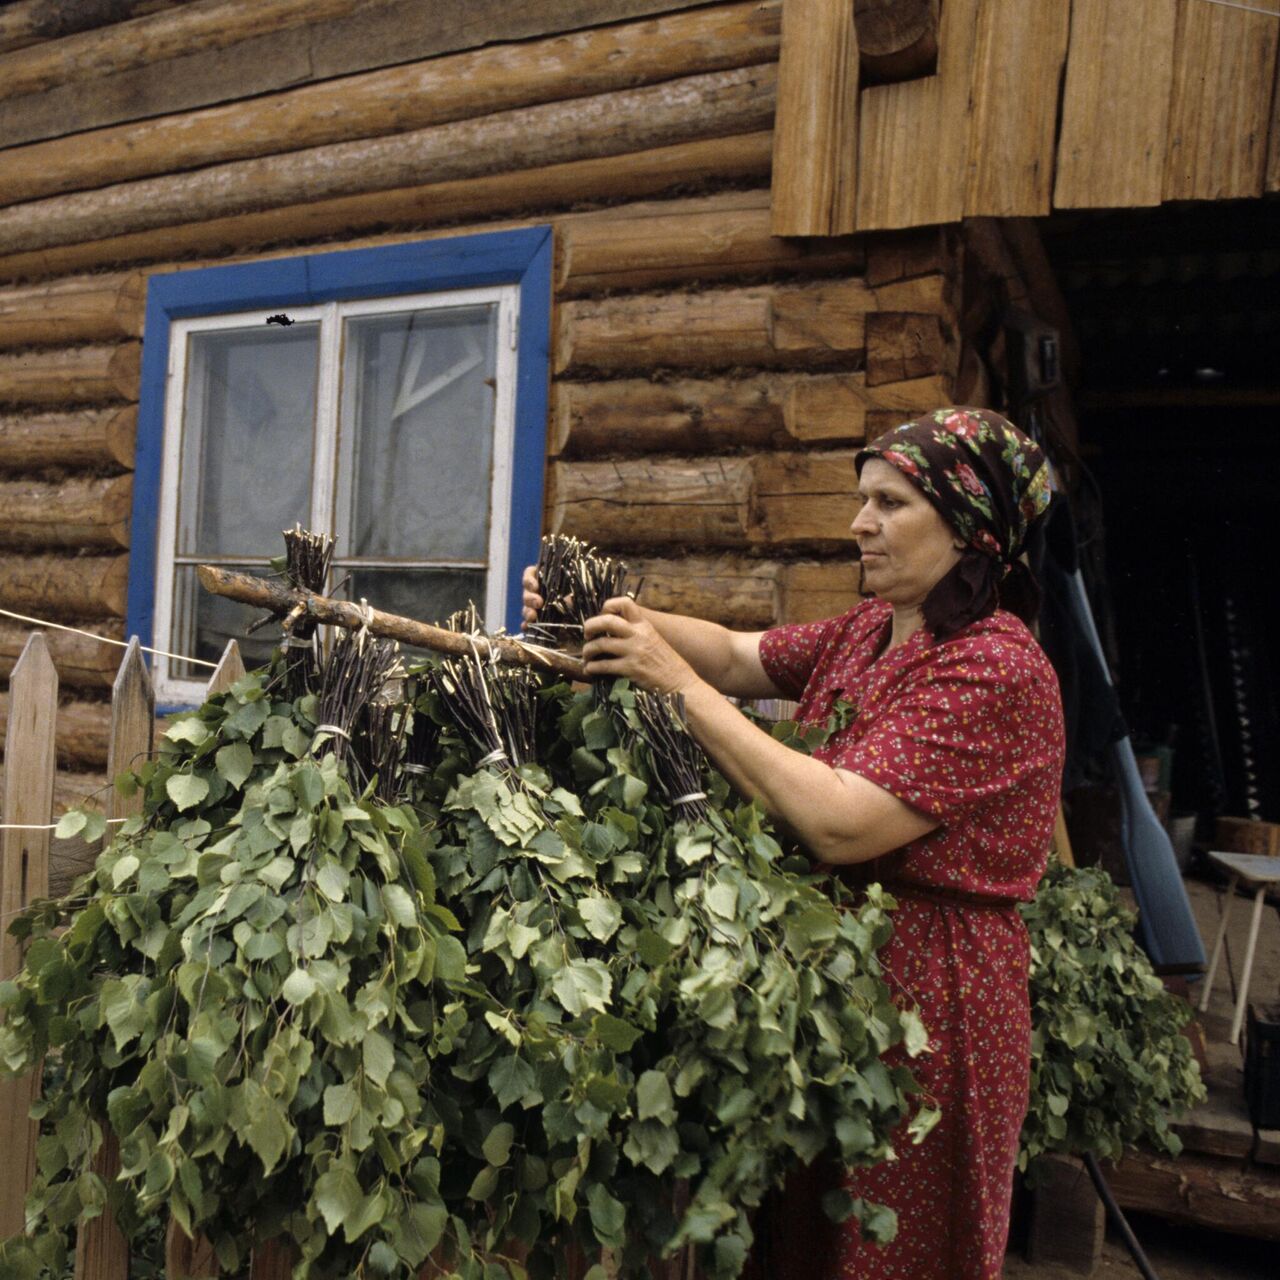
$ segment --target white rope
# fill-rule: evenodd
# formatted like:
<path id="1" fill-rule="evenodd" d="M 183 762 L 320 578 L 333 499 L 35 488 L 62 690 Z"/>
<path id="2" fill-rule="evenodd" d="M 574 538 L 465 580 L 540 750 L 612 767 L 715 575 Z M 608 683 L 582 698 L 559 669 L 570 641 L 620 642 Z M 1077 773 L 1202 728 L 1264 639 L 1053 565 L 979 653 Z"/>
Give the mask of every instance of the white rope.
<path id="1" fill-rule="evenodd" d="M 1280 10 L 1274 9 L 1265 9 L 1253 5 L 1242 3 L 1238 0 L 1204 0 L 1204 2 L 1253 13 L 1262 14 L 1266 16 L 1280 17 Z"/>
<path id="2" fill-rule="evenodd" d="M 104 644 L 127 648 L 130 642 L 102 636 L 92 632 L 0 608 L 0 614 L 21 621 L 45 628 L 54 629 L 86 637 Z M 174 659 L 178 661 L 215 669 L 220 664 L 144 646 L 140 646 L 143 652 Z"/>
<path id="3" fill-rule="evenodd" d="M 677 798 L 671 801 L 671 805 L 680 805 L 702 800 L 707 799 L 707 794 L 703 791 L 695 791 Z"/>
<path id="4" fill-rule="evenodd" d="M 36 824 L 18 824 L 0 823 L 0 830 L 55 830 L 60 823 Z M 105 819 L 108 824 L 123 823 L 129 819 L 123 818 Z"/>

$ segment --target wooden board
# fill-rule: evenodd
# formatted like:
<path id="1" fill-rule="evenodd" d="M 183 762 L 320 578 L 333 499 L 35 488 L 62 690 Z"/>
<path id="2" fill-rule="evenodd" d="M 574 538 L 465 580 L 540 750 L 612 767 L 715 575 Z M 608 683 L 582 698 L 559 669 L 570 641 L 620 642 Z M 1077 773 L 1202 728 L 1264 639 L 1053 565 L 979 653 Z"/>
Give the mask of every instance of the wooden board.
<path id="1" fill-rule="evenodd" d="M 1278 61 L 1275 86 L 1272 95 L 1272 111 L 1269 128 L 1267 164 L 1265 182 L 1265 192 L 1270 193 L 1280 191 L 1280 58 Z"/>
<path id="2" fill-rule="evenodd" d="M 965 214 L 966 172 L 970 141 L 970 79 L 974 60 L 980 0 L 949 0 L 942 6 L 937 74 L 927 78 L 867 87 L 861 95 L 859 171 L 856 224 L 859 230 L 906 227 L 957 221 Z"/>
<path id="3" fill-rule="evenodd" d="M 1280 0 L 1247 0 L 1256 12 L 1188 0 L 1179 2 L 1167 155 L 1163 191 L 1164 200 L 1247 198 L 1262 195 L 1265 183 L 1272 86 L 1275 82 L 1280 28 Z"/>
<path id="4" fill-rule="evenodd" d="M 1176 12 L 1175 0 L 1127 0 L 1121 5 L 1109 0 L 1073 0 L 1053 203 L 1056 208 L 1136 207 L 1159 204 L 1162 199 L 1173 73 Z"/>
<path id="5" fill-rule="evenodd" d="M 964 213 L 971 216 L 1040 216 L 1050 212 L 1056 138 L 1058 87 L 1067 49 L 1071 0 L 985 0 L 981 7 L 971 81 L 972 117 Z"/>
<path id="6" fill-rule="evenodd" d="M 774 126 L 772 230 L 778 236 L 831 236 L 851 233 L 855 226 L 855 197 L 857 181 L 858 46 L 853 7 L 847 0 L 787 0 L 784 6 L 777 109 Z"/>

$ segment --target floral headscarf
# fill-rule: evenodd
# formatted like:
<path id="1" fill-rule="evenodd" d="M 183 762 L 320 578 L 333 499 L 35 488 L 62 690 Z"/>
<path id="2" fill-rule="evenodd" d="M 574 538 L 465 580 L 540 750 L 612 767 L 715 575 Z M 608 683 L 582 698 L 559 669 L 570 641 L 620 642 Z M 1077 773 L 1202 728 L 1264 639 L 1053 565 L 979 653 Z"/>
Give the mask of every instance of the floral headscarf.
<path id="1" fill-rule="evenodd" d="M 1042 449 L 1002 416 L 986 409 L 949 406 L 897 427 L 857 453 L 855 463 L 858 473 L 869 458 L 882 458 L 907 476 L 924 494 L 968 546 L 1009 566 L 1024 549 L 1028 530 L 1049 505 L 1050 496 L 1048 464 Z"/>

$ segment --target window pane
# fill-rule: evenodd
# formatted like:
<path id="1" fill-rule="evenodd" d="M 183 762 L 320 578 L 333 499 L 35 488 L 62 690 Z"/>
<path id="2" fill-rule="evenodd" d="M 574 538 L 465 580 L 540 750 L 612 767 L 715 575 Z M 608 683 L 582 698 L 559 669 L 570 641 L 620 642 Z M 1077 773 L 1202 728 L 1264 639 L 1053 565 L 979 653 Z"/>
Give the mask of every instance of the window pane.
<path id="1" fill-rule="evenodd" d="M 318 352 L 318 324 L 300 323 L 288 327 L 193 333 L 190 338 L 178 521 L 177 553 L 202 556 L 224 555 L 260 557 L 278 553 L 281 529 L 309 520 Z"/>
<path id="2" fill-rule="evenodd" d="M 493 437 L 497 304 L 352 318 L 346 325 L 337 519 L 338 551 L 343 556 L 443 560 L 485 560 L 487 553 Z"/>
<path id="3" fill-rule="evenodd" d="M 216 663 L 221 657 L 228 641 L 234 637 L 238 642 L 246 667 L 251 670 L 267 662 L 281 635 L 278 625 L 268 624 L 252 636 L 246 637 L 248 626 L 262 617 L 262 610 L 206 592 L 196 580 L 196 565 L 176 566 L 174 581 L 174 604 L 171 652 Z M 213 671 L 186 662 L 170 660 L 169 675 L 176 679 L 207 681 Z M 260 563 L 256 565 L 226 566 L 241 572 L 267 577 L 268 569 Z"/>
<path id="4" fill-rule="evenodd" d="M 358 602 L 363 596 L 374 608 L 425 622 L 441 624 L 454 612 L 474 601 L 479 611 L 483 613 L 485 582 L 485 572 L 476 570 L 339 568 L 334 573 L 339 583 L 350 571 L 352 579 L 341 595 L 347 599 Z"/>

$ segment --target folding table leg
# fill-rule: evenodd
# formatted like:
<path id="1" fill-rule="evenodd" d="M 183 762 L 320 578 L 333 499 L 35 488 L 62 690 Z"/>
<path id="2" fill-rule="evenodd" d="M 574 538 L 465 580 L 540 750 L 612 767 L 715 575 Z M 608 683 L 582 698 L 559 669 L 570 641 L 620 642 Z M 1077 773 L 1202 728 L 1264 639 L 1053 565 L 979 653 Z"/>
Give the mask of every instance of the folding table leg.
<path id="1" fill-rule="evenodd" d="M 1240 980 L 1238 998 L 1229 1041 L 1234 1045 L 1238 1042 L 1247 1001 L 1247 995 L 1260 924 L 1265 904 L 1266 884 L 1261 884 L 1255 898 L 1242 974 Z"/>
<path id="2" fill-rule="evenodd" d="M 1198 1010 L 1203 1011 L 1207 1008 L 1216 971 L 1223 951 L 1229 916 L 1239 878 L 1233 874 L 1227 888 L 1221 917 L 1210 962 L 1205 978 Z"/>

